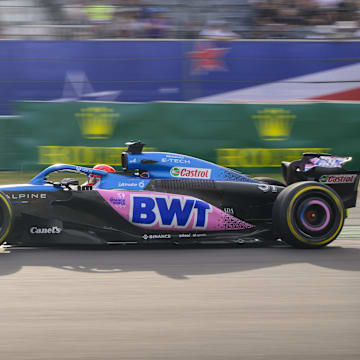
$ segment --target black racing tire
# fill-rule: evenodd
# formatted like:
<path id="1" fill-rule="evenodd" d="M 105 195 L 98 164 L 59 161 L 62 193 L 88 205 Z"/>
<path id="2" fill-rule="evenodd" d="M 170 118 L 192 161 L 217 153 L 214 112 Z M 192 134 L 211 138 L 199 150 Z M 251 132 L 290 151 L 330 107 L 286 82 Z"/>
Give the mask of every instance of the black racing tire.
<path id="1" fill-rule="evenodd" d="M 290 245 L 297 248 L 319 248 L 325 246 L 334 241 L 341 231 L 344 223 L 345 216 L 345 212 L 342 200 L 337 193 L 327 186 L 316 182 L 311 182 L 305 181 L 292 184 L 281 191 L 276 200 L 273 207 L 273 217 L 274 233 L 285 242 Z"/>
<path id="2" fill-rule="evenodd" d="M 286 185 L 280 181 L 277 180 L 269 177 L 254 177 L 254 179 L 267 184 L 270 185 L 280 186 L 285 187 Z"/>
<path id="3" fill-rule="evenodd" d="M 7 199 L 6 195 L 2 192 L 0 192 L 0 245 L 1 245 L 5 242 L 9 235 L 13 225 L 13 208 L 10 201 Z"/>

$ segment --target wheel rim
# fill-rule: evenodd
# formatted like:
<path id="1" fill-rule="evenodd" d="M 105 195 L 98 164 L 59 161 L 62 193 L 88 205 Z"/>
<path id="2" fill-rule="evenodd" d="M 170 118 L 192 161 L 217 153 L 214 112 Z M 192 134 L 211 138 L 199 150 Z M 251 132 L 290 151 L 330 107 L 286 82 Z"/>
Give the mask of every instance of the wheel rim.
<path id="1" fill-rule="evenodd" d="M 329 225 L 332 214 L 332 210 L 329 206 L 326 201 L 315 199 L 305 201 L 303 205 L 299 206 L 301 225 L 307 230 L 314 232 L 320 231 L 325 229 Z"/>
<path id="2" fill-rule="evenodd" d="M 328 243 L 338 234 L 342 227 L 343 215 L 342 207 L 339 207 L 338 201 L 330 191 L 325 191 L 321 188 L 317 188 L 316 191 L 307 192 L 305 191 L 297 197 L 293 204 L 291 211 L 291 222 L 298 239 L 306 243 L 320 245 Z"/>

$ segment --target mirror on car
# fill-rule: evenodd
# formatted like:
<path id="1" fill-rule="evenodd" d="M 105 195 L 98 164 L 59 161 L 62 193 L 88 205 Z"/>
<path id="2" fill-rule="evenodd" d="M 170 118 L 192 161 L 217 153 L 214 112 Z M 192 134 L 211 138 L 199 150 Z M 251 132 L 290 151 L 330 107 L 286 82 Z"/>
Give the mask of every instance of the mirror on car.
<path id="1" fill-rule="evenodd" d="M 61 185 L 68 187 L 71 186 L 77 186 L 79 185 L 79 181 L 75 179 L 71 178 L 64 178 L 63 180 L 62 178 Z"/>

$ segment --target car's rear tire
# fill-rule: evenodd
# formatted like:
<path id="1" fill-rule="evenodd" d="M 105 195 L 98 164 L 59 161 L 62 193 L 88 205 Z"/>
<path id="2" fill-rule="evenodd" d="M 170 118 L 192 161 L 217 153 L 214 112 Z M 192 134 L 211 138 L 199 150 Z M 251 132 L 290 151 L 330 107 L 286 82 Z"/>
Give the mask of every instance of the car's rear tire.
<path id="1" fill-rule="evenodd" d="M 8 237 L 10 233 L 13 223 L 13 209 L 11 204 L 4 193 L 0 192 L 0 245 L 4 243 Z"/>
<path id="2" fill-rule="evenodd" d="M 327 186 L 316 182 L 298 182 L 287 187 L 280 193 L 275 202 L 273 208 L 273 217 L 274 233 L 280 237 L 285 242 L 297 248 L 319 248 L 327 245 L 334 240 L 340 233 L 344 223 L 345 213 L 342 201 L 338 194 Z"/>

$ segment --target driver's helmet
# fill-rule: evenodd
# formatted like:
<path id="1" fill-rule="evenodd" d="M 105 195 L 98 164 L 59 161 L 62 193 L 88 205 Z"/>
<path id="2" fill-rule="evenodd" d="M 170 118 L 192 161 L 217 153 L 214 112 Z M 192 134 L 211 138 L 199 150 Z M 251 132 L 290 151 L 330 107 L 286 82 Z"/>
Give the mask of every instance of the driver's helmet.
<path id="1" fill-rule="evenodd" d="M 113 167 L 105 164 L 98 164 L 94 166 L 93 169 L 105 171 L 111 173 L 115 173 L 116 171 Z M 87 185 L 92 186 L 96 185 L 100 180 L 101 178 L 101 176 L 93 174 L 90 174 L 88 177 L 88 181 Z"/>

